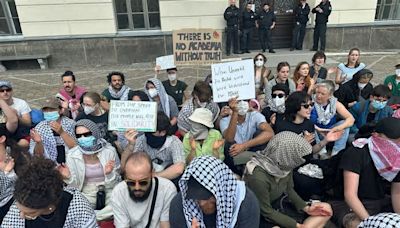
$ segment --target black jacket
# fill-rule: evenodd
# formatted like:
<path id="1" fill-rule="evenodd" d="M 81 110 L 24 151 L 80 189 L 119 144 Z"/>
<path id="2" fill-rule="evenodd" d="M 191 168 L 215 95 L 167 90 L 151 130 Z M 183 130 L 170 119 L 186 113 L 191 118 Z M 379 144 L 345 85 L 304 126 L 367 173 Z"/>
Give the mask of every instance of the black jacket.
<path id="1" fill-rule="evenodd" d="M 271 10 L 270 9 L 267 13 L 265 10 L 261 10 L 259 14 L 258 15 L 258 20 L 259 28 L 265 28 L 269 29 L 272 24 L 276 21 L 276 17 L 273 11 Z"/>
<path id="2" fill-rule="evenodd" d="M 309 3 L 306 3 L 304 8 L 302 8 L 302 4 L 300 4 L 296 7 L 294 11 L 295 13 L 295 18 L 296 22 L 300 23 L 301 24 L 306 24 L 308 22 L 309 18 L 308 16 L 310 12 L 310 8 L 308 4 Z"/>
<path id="3" fill-rule="evenodd" d="M 238 7 L 234 6 L 230 6 L 225 10 L 224 14 L 224 18 L 227 22 L 227 26 L 238 26 L 239 24 L 240 11 Z"/>
<path id="4" fill-rule="evenodd" d="M 242 24 L 241 28 L 244 29 L 254 28 L 255 26 L 256 17 L 257 17 L 255 13 L 254 13 L 251 9 L 249 13 L 247 10 L 244 10 L 242 13 L 242 21 L 241 19 Z"/>
<path id="5" fill-rule="evenodd" d="M 331 13 L 332 9 L 332 7 L 330 1 L 328 1 L 324 4 L 321 2 L 319 5 L 312 9 L 312 13 L 316 13 L 316 17 L 315 22 L 317 24 L 324 24 L 328 22 L 328 18 Z M 324 11 L 321 13 L 315 10 L 319 7 Z"/>
<path id="6" fill-rule="evenodd" d="M 353 79 L 345 83 L 339 87 L 339 89 L 334 92 L 334 95 L 348 110 L 349 108 L 348 104 L 353 102 L 356 101 L 367 100 L 372 93 L 373 87 L 371 83 L 368 83 L 361 91 L 357 84 L 358 80 L 353 80 L 354 78 Z"/>

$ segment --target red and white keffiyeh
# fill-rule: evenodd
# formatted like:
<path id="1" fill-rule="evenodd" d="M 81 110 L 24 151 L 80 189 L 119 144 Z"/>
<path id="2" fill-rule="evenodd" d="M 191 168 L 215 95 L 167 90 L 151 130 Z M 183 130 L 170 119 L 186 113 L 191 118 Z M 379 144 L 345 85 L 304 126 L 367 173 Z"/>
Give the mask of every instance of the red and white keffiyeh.
<path id="1" fill-rule="evenodd" d="M 368 139 L 364 138 L 361 138 L 354 141 L 353 144 L 355 147 L 362 148 L 367 143 L 371 157 L 378 172 L 382 177 L 390 182 L 396 177 L 400 170 L 400 145 L 390 140 L 377 136 L 372 136 Z"/>

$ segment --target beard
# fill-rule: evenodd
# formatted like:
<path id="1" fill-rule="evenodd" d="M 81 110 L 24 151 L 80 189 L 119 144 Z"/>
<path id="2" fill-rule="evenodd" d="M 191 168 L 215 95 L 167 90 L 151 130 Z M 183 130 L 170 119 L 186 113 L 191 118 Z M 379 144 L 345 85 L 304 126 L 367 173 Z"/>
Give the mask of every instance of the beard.
<path id="1" fill-rule="evenodd" d="M 152 188 L 152 181 L 151 181 L 147 189 L 148 190 L 133 190 L 128 187 L 130 186 L 127 186 L 130 198 L 135 202 L 142 202 L 146 200 L 149 196 L 151 192 Z M 142 196 L 136 196 L 135 193 L 142 193 Z"/>

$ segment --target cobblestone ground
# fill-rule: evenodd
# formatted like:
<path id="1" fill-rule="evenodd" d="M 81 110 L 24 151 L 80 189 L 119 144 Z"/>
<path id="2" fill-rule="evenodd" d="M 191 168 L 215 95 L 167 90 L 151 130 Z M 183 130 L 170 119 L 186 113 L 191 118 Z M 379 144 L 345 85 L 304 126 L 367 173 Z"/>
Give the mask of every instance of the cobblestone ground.
<path id="1" fill-rule="evenodd" d="M 31 107 L 38 108 L 43 100 L 52 95 L 57 93 L 61 85 L 60 75 L 66 70 L 72 70 L 75 74 L 77 78 L 77 84 L 85 87 L 92 91 L 100 92 L 107 87 L 106 76 L 110 71 L 122 71 L 126 76 L 126 84 L 133 89 L 142 89 L 145 80 L 154 76 L 154 63 L 141 63 L 139 64 L 91 67 L 61 68 L 56 68 L 45 70 L 12 70 L 0 73 L 0 79 L 6 79 L 11 81 L 14 86 L 14 96 L 27 100 Z M 373 84 L 377 84 L 382 82 L 386 75 L 394 74 L 394 65 L 400 63 L 399 50 L 376 53 L 362 53 L 361 59 L 374 73 Z M 275 73 L 275 68 L 278 62 L 283 61 L 287 61 L 293 66 L 292 71 L 297 63 L 301 61 L 310 61 L 313 53 L 305 51 L 301 52 L 291 52 L 283 50 L 278 50 L 278 53 L 273 55 L 267 55 L 268 59 L 267 66 Z M 211 71 L 210 65 L 202 65 L 192 66 L 178 66 L 178 76 L 180 80 L 184 80 L 191 88 L 197 80 L 203 80 Z M 338 63 L 347 61 L 347 53 L 327 53 L 328 57 L 326 67 L 333 67 L 338 65 Z M 233 56 L 233 58 L 252 58 L 258 52 L 239 56 Z M 158 76 L 162 81 L 167 78 L 165 72 Z M 329 78 L 333 79 L 335 75 L 330 75 Z"/>

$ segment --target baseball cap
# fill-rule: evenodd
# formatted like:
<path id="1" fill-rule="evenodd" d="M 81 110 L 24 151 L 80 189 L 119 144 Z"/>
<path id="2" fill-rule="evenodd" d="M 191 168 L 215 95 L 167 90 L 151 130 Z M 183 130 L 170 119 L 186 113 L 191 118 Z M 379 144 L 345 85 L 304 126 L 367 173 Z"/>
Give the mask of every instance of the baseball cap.
<path id="1" fill-rule="evenodd" d="M 59 99 L 55 97 L 50 97 L 52 98 L 47 99 L 43 102 L 41 106 L 42 108 L 42 110 L 46 108 L 50 108 L 57 109 L 61 107 L 61 104 Z"/>
<path id="2" fill-rule="evenodd" d="M 12 85 L 10 81 L 4 80 L 0 80 L 0 88 L 3 87 L 11 88 L 12 90 Z"/>
<path id="3" fill-rule="evenodd" d="M 400 63 L 398 64 L 397 65 L 396 63 L 395 68 L 400 68 Z"/>
<path id="4" fill-rule="evenodd" d="M 197 181 L 194 177 L 190 177 L 187 183 L 187 188 L 188 186 L 187 192 L 186 199 L 199 200 L 205 200 L 210 199 L 213 195 L 213 194 Z"/>
<path id="5" fill-rule="evenodd" d="M 214 125 L 212 121 L 212 113 L 209 109 L 205 108 L 199 108 L 195 109 L 191 116 L 189 118 L 191 121 L 202 124 L 210 128 L 213 128 L 214 126 Z"/>
<path id="6" fill-rule="evenodd" d="M 387 137 L 391 139 L 399 139 L 400 137 L 400 119 L 393 117 L 388 117 L 379 121 L 376 126 L 375 131 L 375 132 L 380 133 L 382 133 Z"/>

